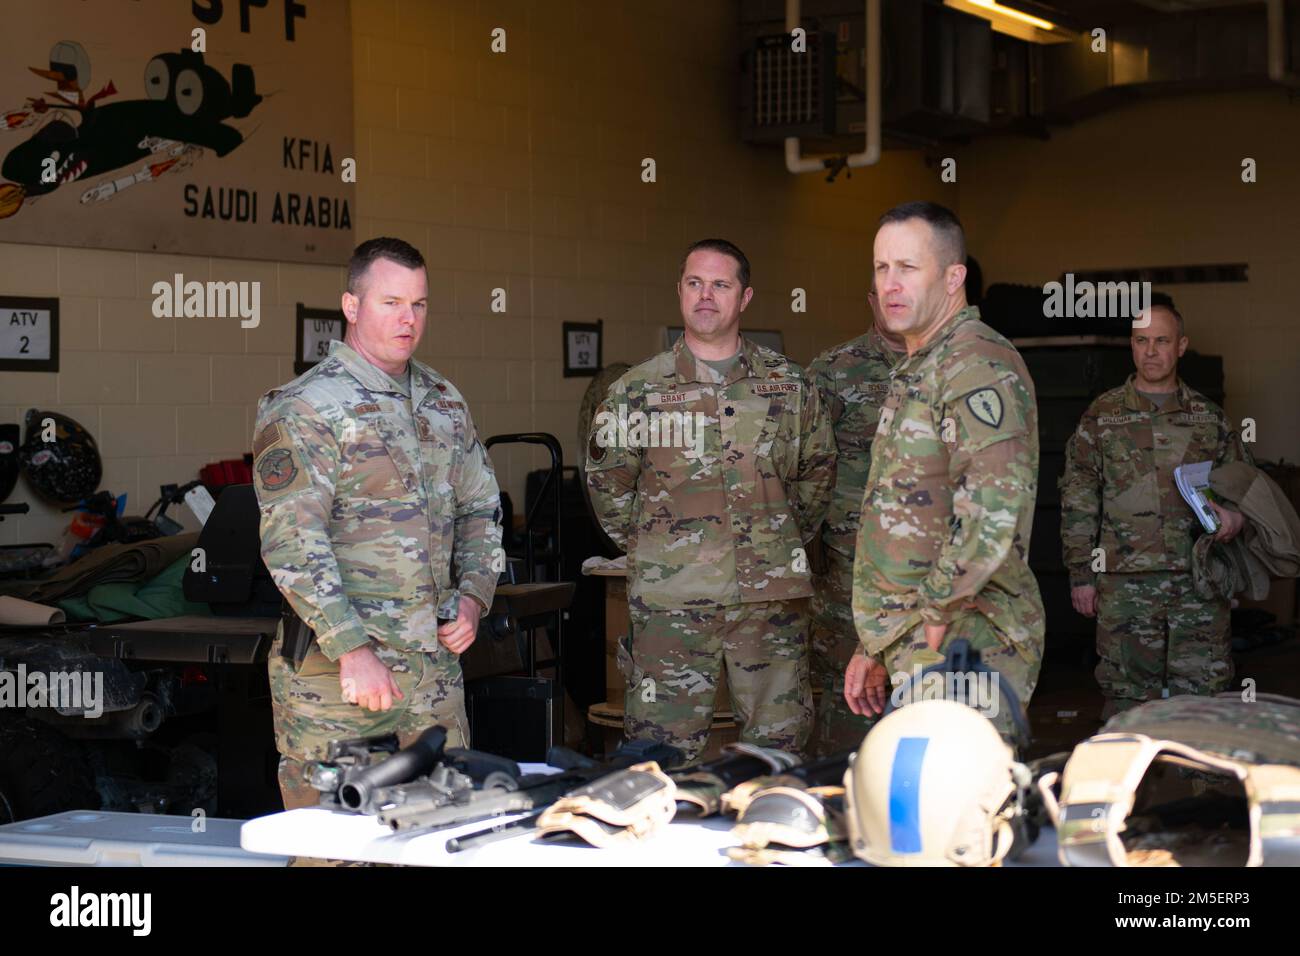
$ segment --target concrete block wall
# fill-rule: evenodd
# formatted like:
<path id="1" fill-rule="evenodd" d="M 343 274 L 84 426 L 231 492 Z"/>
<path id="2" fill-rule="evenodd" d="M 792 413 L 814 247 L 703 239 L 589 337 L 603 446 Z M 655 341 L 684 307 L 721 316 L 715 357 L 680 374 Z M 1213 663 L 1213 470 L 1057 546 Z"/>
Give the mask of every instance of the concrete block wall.
<path id="1" fill-rule="evenodd" d="M 467 396 L 480 435 L 539 430 L 558 436 L 568 464 L 580 463 L 576 411 L 589 379 L 562 377 L 561 322 L 604 320 L 604 361 L 639 362 L 659 350 L 663 327 L 680 323 L 674 286 L 681 251 L 691 239 L 722 235 L 738 243 L 752 260 L 756 296 L 744 319 L 750 326 L 783 330 L 787 351 L 799 362 L 865 329 L 870 243 L 878 213 L 901 198 L 956 199 L 916 152 L 888 152 L 879 166 L 827 185 L 820 176 L 791 176 L 778 149 L 758 149 L 739 142 L 737 2 L 594 0 L 352 0 L 354 109 L 358 166 L 357 239 L 388 233 L 417 244 L 429 262 L 430 319 L 417 356 L 450 377 Z M 257 397 L 292 377 L 294 303 L 332 308 L 344 287 L 341 267 L 0 244 L 0 291 L 62 298 L 61 372 L 0 374 L 0 421 L 15 421 L 31 406 L 65 411 L 93 430 L 105 459 L 104 488 L 129 495 L 129 513 L 144 513 L 163 482 L 190 480 L 204 464 L 248 451 Z M 158 319 L 151 314 L 151 285 L 178 272 L 188 279 L 260 281 L 262 316 L 258 329 L 241 329 L 237 319 Z M 11 500 L 33 502 L 33 514 L 0 523 L 0 544 L 57 539 L 68 517 L 42 505 L 21 481 Z M 525 474 L 543 463 L 544 452 L 523 448 L 493 452 L 500 480 L 522 512 Z M 789 311 L 793 287 L 807 290 L 807 313 Z M 491 53 L 491 30 L 506 30 L 506 53 Z M 495 288 L 507 290 L 507 312 L 490 309 Z M 655 159 L 657 182 L 641 181 L 644 158 Z"/>

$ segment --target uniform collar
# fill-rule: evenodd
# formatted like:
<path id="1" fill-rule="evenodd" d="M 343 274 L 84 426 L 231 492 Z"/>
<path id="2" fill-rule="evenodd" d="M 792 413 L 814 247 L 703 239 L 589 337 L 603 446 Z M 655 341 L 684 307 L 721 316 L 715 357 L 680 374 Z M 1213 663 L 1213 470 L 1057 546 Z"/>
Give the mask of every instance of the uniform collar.
<path id="1" fill-rule="evenodd" d="M 866 348 L 877 353 L 891 365 L 897 365 L 906 355 L 906 350 L 896 350 L 884 340 L 879 331 L 875 322 L 861 340 Z"/>
<path id="2" fill-rule="evenodd" d="M 969 305 L 956 312 L 929 342 L 908 358 L 913 359 L 918 359 L 927 355 L 949 339 L 961 325 L 968 321 L 980 320 L 980 313 L 978 307 Z"/>
<path id="3" fill-rule="evenodd" d="M 405 393 L 397 389 L 392 379 L 382 370 L 375 366 L 340 340 L 332 340 L 329 346 L 329 357 L 338 359 L 355 379 L 367 390 L 406 397 Z M 428 369 L 412 358 L 409 362 L 411 373 L 411 397 L 413 405 L 417 406 L 435 385 L 434 379 Z"/>
<path id="4" fill-rule="evenodd" d="M 1188 411 L 1192 409 L 1192 401 L 1191 390 L 1181 378 L 1177 378 L 1174 393 L 1174 401 L 1157 410 L 1154 405 L 1137 390 L 1135 385 L 1136 373 L 1131 373 L 1125 383 L 1125 407 L 1130 410 L 1163 414 L 1178 411 Z"/>
<path id="5" fill-rule="evenodd" d="M 716 373 L 688 349 L 684 334 L 674 343 L 674 373 L 676 381 L 684 384 L 689 383 L 717 384 L 714 377 Z M 741 345 L 738 360 L 725 377 L 722 384 L 727 385 L 748 377 L 761 377 L 763 365 L 759 353 L 759 346 L 742 335 L 740 339 Z"/>

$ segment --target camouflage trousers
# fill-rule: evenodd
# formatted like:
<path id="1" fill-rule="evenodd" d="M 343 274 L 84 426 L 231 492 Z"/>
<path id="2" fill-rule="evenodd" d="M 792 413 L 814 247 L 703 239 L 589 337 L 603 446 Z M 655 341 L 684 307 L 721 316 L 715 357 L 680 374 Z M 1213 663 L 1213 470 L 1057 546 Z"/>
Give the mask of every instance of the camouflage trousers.
<path id="1" fill-rule="evenodd" d="M 405 699 L 394 701 L 391 710 L 376 713 L 342 701 L 339 664 L 328 659 L 314 643 L 299 668 L 280 656 L 280 639 L 272 644 L 268 665 L 275 736 L 280 756 L 278 780 L 286 809 L 317 805 L 320 796 L 304 778 L 311 763 L 324 758 L 329 740 L 396 733 L 404 747 L 427 728 L 441 723 L 448 731 L 447 746 L 468 746 L 468 722 L 464 705 L 463 678 L 458 656 L 440 647 L 436 653 L 400 651 L 373 641 L 371 646 L 381 661 L 391 669 Z"/>
<path id="2" fill-rule="evenodd" d="M 849 661 L 860 645 L 851 612 L 853 561 L 833 549 L 826 549 L 828 572 L 813 577 L 814 593 L 810 603 L 811 679 L 813 688 L 820 691 L 819 698 L 815 698 L 815 713 L 809 758 L 828 756 L 857 748 L 878 718 L 854 715 L 844 700 L 844 677 Z"/>
<path id="3" fill-rule="evenodd" d="M 1167 696 L 1191 694 L 1210 695 L 1226 689 L 1233 676 L 1230 629 L 1230 605 L 1226 599 L 1208 600 L 1195 593 L 1192 573 L 1159 571 L 1133 574 L 1102 574 L 1098 576 L 1096 647 L 1100 660 L 1095 673 L 1106 702 L 1102 715 L 1104 719 L 1143 702 Z"/>
<path id="4" fill-rule="evenodd" d="M 979 702 L 1005 740 L 1012 742 L 1016 734 L 1014 710 L 1001 688 L 1010 687 L 1026 714 L 1041 669 L 1041 649 L 1033 646 L 1018 646 L 1011 643 L 982 614 L 966 613 L 958 616 L 948 627 L 938 651 L 931 650 L 925 638 L 924 625 L 920 623 L 884 650 L 883 660 L 889 675 L 889 691 L 897 707 L 908 698 L 904 678 L 914 679 L 926 667 L 944 660 L 954 640 L 965 638 L 973 650 L 979 651 L 982 663 L 998 671 L 996 686 L 990 677 L 987 686 L 976 677 L 976 689 L 989 689 L 991 700 Z"/>
<path id="5" fill-rule="evenodd" d="M 631 604 L 631 647 L 620 646 L 619 665 L 628 683 L 624 727 L 626 739 L 654 739 L 682 748 L 689 762 L 695 760 L 707 744 L 714 713 L 716 689 L 723 665 L 726 669 L 732 709 L 742 727 L 740 740 L 803 756 L 811 728 L 812 714 L 808 656 L 806 599 L 675 610 L 646 610 Z"/>

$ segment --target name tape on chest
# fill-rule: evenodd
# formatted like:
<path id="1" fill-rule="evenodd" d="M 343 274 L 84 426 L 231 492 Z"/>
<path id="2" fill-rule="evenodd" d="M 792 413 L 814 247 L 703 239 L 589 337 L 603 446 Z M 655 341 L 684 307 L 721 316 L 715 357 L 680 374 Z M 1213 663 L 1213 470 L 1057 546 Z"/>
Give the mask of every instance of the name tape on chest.
<path id="1" fill-rule="evenodd" d="M 695 389 L 679 392 L 668 392 L 650 393 L 646 395 L 647 404 L 652 407 L 680 405 L 700 399 L 702 394 L 700 390 Z"/>
<path id="2" fill-rule="evenodd" d="M 381 411 L 381 406 L 376 403 L 365 403 L 354 406 L 354 413 L 358 415 L 363 415 L 371 413 L 377 413 Z"/>
<path id="3" fill-rule="evenodd" d="M 1119 415 L 1103 415 L 1098 417 L 1098 426 L 1115 426 L 1144 421 L 1147 417 L 1145 413 L 1130 413 Z"/>
<path id="4" fill-rule="evenodd" d="M 465 404 L 459 401 L 444 399 L 439 399 L 431 403 L 434 408 L 444 411 L 460 411 L 465 408 Z"/>
<path id="5" fill-rule="evenodd" d="M 782 383 L 764 383 L 753 385 L 753 393 L 759 395 L 792 393 L 796 394 L 800 392 L 802 386 L 798 383 L 788 382 Z"/>
<path id="6" fill-rule="evenodd" d="M 1179 415 L 1175 420 L 1179 424 L 1216 424 L 1220 421 L 1216 414 L 1203 412 L 1201 413 L 1184 413 Z"/>

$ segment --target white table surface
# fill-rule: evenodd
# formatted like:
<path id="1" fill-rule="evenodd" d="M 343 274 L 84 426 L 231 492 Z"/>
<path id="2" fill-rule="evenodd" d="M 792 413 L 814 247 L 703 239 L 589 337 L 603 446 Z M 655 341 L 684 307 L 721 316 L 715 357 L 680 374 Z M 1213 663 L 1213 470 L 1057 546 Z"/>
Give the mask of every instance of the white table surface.
<path id="1" fill-rule="evenodd" d="M 436 866 L 641 866 L 743 866 L 728 859 L 725 849 L 740 844 L 731 834 L 733 817 L 716 816 L 709 819 L 679 818 L 646 841 L 629 847 L 598 849 L 578 840 L 559 842 L 535 840 L 535 831 L 525 830 L 518 835 L 449 855 L 445 848 L 448 838 L 478 831 L 496 823 L 519 818 L 520 814 L 436 830 L 396 834 L 373 817 L 311 807 L 270 815 L 245 822 L 241 831 L 241 846 L 249 852 L 394 864 Z M 1057 866 L 1055 832 L 1048 828 L 1015 866 Z M 545 769 L 535 765 L 523 765 L 525 773 Z"/>

